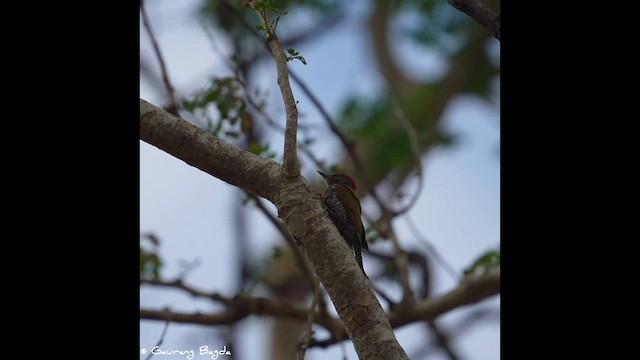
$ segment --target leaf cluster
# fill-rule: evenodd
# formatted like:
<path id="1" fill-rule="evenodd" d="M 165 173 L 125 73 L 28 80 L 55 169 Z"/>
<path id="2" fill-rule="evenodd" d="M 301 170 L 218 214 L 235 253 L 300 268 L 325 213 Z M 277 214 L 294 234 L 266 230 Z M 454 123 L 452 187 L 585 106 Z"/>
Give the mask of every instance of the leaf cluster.
<path id="1" fill-rule="evenodd" d="M 220 136 L 222 132 L 226 136 L 234 138 L 238 137 L 242 133 L 249 133 L 253 125 L 252 117 L 247 108 L 242 86 L 235 77 L 226 77 L 222 78 L 214 78 L 207 87 L 188 99 L 183 99 L 182 104 L 187 111 L 201 115 L 207 120 L 207 129 L 216 136 Z M 209 113 L 213 108 L 217 114 L 215 118 Z"/>

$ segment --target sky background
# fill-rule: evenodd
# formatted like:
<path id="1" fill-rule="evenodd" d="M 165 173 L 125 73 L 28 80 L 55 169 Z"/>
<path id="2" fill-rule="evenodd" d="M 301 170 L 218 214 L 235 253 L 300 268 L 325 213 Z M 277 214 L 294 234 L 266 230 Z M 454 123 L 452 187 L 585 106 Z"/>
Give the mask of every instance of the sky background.
<path id="1" fill-rule="evenodd" d="M 499 104 L 490 105 L 471 97 L 460 97 L 445 111 L 443 125 L 460 137 L 459 145 L 450 149 L 436 149 L 423 157 L 424 171 L 423 193 L 408 215 L 421 232 L 436 248 L 441 256 L 459 272 L 471 264 L 481 253 L 500 246 L 500 213 Z M 199 265 L 189 272 L 185 282 L 206 291 L 215 291 L 231 297 L 235 292 L 234 233 L 229 223 L 233 222 L 234 204 L 243 199 L 237 189 L 140 140 L 140 231 L 155 233 L 161 240 L 160 254 L 165 262 L 162 275 L 171 280 L 181 273 L 183 263 L 197 260 Z M 354 1 L 350 6 L 350 19 L 315 41 L 295 47 L 309 62 L 306 66 L 294 61 L 290 66 L 319 97 L 331 114 L 337 115 L 342 100 L 350 93 L 374 94 L 382 83 L 363 34 L 365 14 L 364 1 Z M 224 76 L 229 72 L 221 55 L 230 48 L 219 36 L 213 46 L 194 14 L 200 0 L 156 0 L 145 5 L 172 81 L 179 95 L 187 96 L 202 88 L 213 75 Z M 478 322 L 461 331 L 452 344 L 463 359 L 485 360 L 500 358 L 499 318 L 489 321 Z M 233 352 L 233 359 L 263 359 L 267 351 L 270 318 L 252 316 L 238 323 L 239 338 Z M 178 291 L 142 286 L 140 293 L 140 307 L 154 309 L 170 308 L 177 311 L 210 312 L 220 308 L 211 302 L 193 298 Z M 162 348 L 168 350 L 194 349 L 206 345 L 211 349 L 225 346 L 213 337 L 218 328 L 171 323 L 163 339 Z M 446 63 L 435 54 L 398 41 L 396 45 L 404 67 L 421 79 L 437 76 L 446 68 Z M 281 245 L 278 234 L 264 216 L 255 210 L 249 210 L 248 229 L 249 244 L 256 260 L 267 257 L 274 245 Z M 264 65 L 258 80 L 265 87 L 270 87 L 271 111 L 282 115 L 282 102 L 277 88 L 275 66 L 269 59 Z M 329 138 L 329 132 L 313 107 L 294 83 L 293 87 L 303 121 L 318 125 L 317 136 Z M 424 346 L 423 331 L 424 325 L 412 324 L 396 330 L 396 335 L 407 353 Z M 164 322 L 143 320 L 140 324 L 140 348 L 149 349 L 157 343 L 164 328 Z M 426 252 L 404 219 L 395 222 L 401 246 Z M 452 290 L 457 284 L 442 267 L 434 266 L 433 296 Z M 140 97 L 156 105 L 164 104 L 165 91 L 141 80 Z M 437 322 L 444 330 L 454 327 L 469 308 L 460 308 L 441 316 Z M 149 39 L 140 21 L 140 53 L 156 70 L 158 66 L 151 51 Z M 335 359 L 341 356 L 340 346 L 333 346 L 327 349 L 310 349 L 306 359 Z M 330 158 L 338 148 L 336 141 L 320 142 L 314 149 L 321 158 Z M 471 307 L 499 308 L 500 298 L 495 296 Z M 314 168 L 303 168 L 303 175 L 311 182 L 320 180 Z M 352 343 L 344 342 L 349 359 L 357 359 Z M 282 148 L 282 136 L 273 131 L 273 147 Z M 180 355 L 158 356 L 154 359 L 181 359 Z M 437 352 L 428 358 L 434 360 L 447 359 Z M 279 28 L 286 29 L 288 17 L 282 17 Z M 376 208 L 364 200 L 363 212 Z M 491 49 L 499 59 L 499 46 L 492 44 Z M 388 247 L 388 243 L 377 243 L 376 250 Z M 375 265 L 364 256 L 365 267 Z"/>

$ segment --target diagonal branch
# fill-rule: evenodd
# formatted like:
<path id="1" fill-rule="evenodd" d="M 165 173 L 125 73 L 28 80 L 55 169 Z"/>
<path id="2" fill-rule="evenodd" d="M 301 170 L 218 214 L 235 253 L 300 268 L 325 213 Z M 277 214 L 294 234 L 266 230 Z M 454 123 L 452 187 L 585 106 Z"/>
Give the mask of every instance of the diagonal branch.
<path id="1" fill-rule="evenodd" d="M 335 307 L 359 356 L 364 358 L 383 353 L 381 359 L 407 359 L 407 355 L 398 342 L 390 323 L 371 286 L 336 227 L 324 211 L 321 196 L 314 191 L 301 176 L 294 179 L 284 176 L 281 165 L 229 144 L 211 134 L 140 99 L 140 139 L 226 182 L 269 200 L 277 207 L 278 214 L 293 237 L 299 242 L 305 256 L 323 284 Z M 238 318 L 238 314 L 224 314 L 228 317 Z"/>
<path id="2" fill-rule="evenodd" d="M 170 321 L 166 321 L 165 326 L 162 332 L 158 341 L 154 347 L 159 347 L 163 342 L 168 328 L 169 322 Z M 144 359 L 146 360 L 149 360 L 154 355 L 153 352 L 150 352 L 148 356 Z"/>
<path id="3" fill-rule="evenodd" d="M 421 233 L 409 215 L 408 213 L 405 217 L 405 221 L 408 223 L 409 230 L 413 235 L 427 250 L 427 251 L 434 259 L 453 279 L 457 281 L 461 280 L 461 275 L 454 268 L 440 253 L 437 249 L 435 245 L 431 242 L 423 235 Z"/>
<path id="4" fill-rule="evenodd" d="M 415 296 L 410 283 L 408 257 L 406 252 L 400 245 L 391 219 L 387 219 L 388 226 L 387 237 L 392 243 L 394 254 L 394 260 L 397 268 L 397 272 L 403 291 L 401 303 L 405 307 L 412 306 L 415 302 Z"/>
<path id="5" fill-rule="evenodd" d="M 314 294 L 312 302 L 308 312 L 308 317 L 305 338 L 298 351 L 298 359 L 304 359 L 309 344 L 312 338 L 315 311 L 319 301 L 322 297 L 320 290 L 320 286 L 319 281 L 316 276 L 314 279 Z"/>
<path id="6" fill-rule="evenodd" d="M 167 107 L 167 111 L 177 116 L 178 116 L 178 103 L 176 100 L 175 91 L 169 79 L 169 78 L 165 63 L 158 44 L 153 33 L 150 22 L 146 13 L 144 6 L 144 2 L 141 0 L 140 3 L 140 9 L 143 20 L 143 23 L 151 41 L 152 45 L 160 66 L 162 77 L 163 82 L 169 98 L 169 104 Z"/>
<path id="7" fill-rule="evenodd" d="M 281 165 L 273 161 L 265 159 L 225 142 L 208 132 L 149 103 L 144 100 L 140 99 L 140 139 L 213 176 L 273 202 L 277 195 L 278 188 L 273 185 L 281 183 Z"/>
<path id="8" fill-rule="evenodd" d="M 447 0 L 452 6 L 468 15 L 481 25 L 493 33 L 496 39 L 501 40 L 500 25 L 500 15 L 496 13 L 479 0 Z"/>

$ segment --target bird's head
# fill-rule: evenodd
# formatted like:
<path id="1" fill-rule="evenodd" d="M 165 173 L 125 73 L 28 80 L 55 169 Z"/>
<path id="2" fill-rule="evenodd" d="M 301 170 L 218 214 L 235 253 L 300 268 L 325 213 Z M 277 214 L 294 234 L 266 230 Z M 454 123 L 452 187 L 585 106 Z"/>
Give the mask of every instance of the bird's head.
<path id="1" fill-rule="evenodd" d="M 353 178 L 345 174 L 332 174 L 328 175 L 320 171 L 317 172 L 324 177 L 328 185 L 335 184 L 341 184 L 349 186 L 355 193 L 357 190 L 357 186 Z"/>

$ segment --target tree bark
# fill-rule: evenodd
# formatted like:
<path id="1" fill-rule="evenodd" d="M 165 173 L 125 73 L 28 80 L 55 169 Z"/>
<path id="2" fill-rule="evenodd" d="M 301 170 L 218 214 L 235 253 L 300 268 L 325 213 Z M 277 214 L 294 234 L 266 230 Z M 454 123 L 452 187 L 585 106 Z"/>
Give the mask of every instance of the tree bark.
<path id="1" fill-rule="evenodd" d="M 187 122 L 145 101 L 140 98 L 140 139 L 219 179 L 248 191 L 273 203 L 285 225 L 298 244 L 330 296 L 360 359 L 409 359 L 398 342 L 386 314 L 377 299 L 369 282 L 360 269 L 348 246 L 324 210 L 320 194 L 315 193 L 302 176 L 294 178 L 283 175 L 282 165 L 238 148 Z"/>

